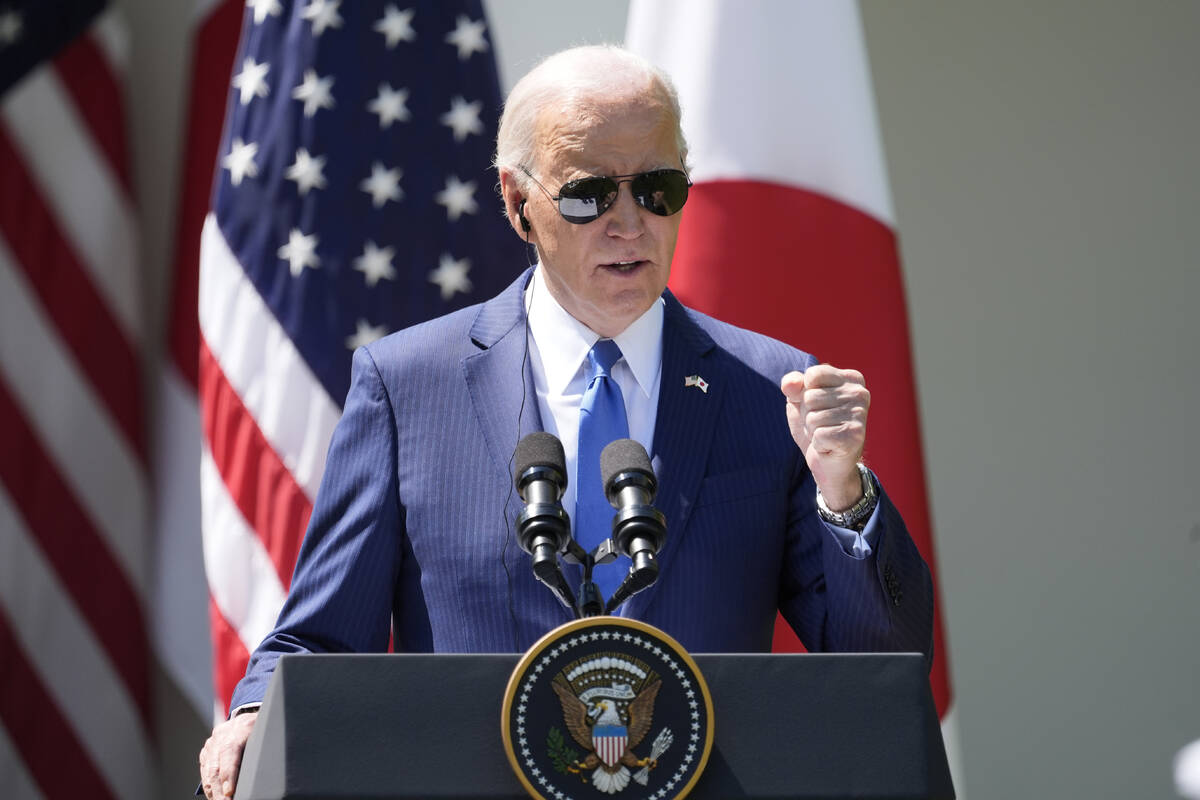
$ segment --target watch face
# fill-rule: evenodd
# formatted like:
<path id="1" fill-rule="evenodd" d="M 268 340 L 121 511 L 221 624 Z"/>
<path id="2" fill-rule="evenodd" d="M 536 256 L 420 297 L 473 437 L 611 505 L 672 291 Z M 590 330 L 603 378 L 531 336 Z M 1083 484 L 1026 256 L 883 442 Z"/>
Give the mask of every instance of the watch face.
<path id="1" fill-rule="evenodd" d="M 604 616 L 573 621 L 550 632 L 527 652 L 512 674 L 504 700 L 502 719 L 504 745 L 512 766 L 530 796 L 544 800 L 618 797 L 622 800 L 682 798 L 691 790 L 707 762 L 713 739 L 713 711 L 708 688 L 694 662 L 678 643 L 656 628 L 634 620 Z"/>

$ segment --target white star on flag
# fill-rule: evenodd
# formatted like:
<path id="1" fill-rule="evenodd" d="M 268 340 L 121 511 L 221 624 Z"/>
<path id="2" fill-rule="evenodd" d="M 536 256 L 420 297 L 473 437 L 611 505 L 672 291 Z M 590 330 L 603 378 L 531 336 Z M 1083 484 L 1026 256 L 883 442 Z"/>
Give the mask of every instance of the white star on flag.
<path id="1" fill-rule="evenodd" d="M 326 180 L 323 174 L 323 170 L 326 160 L 324 156 L 312 157 L 305 148 L 300 148 L 296 151 L 295 162 L 286 170 L 286 178 L 297 182 L 299 194 L 304 197 L 313 188 L 325 188 Z"/>
<path id="2" fill-rule="evenodd" d="M 18 12 L 10 10 L 4 10 L 0 15 L 0 46 L 5 46 L 13 44 L 19 39 L 23 30 L 23 21 L 22 17 Z"/>
<path id="3" fill-rule="evenodd" d="M 268 87 L 265 78 L 270 68 L 268 63 L 256 63 L 251 56 L 244 60 L 242 71 L 232 78 L 232 86 L 240 91 L 239 101 L 242 105 L 246 105 L 256 96 L 265 98 L 268 94 Z"/>
<path id="4" fill-rule="evenodd" d="M 456 46 L 458 50 L 458 58 L 465 61 L 475 52 L 484 52 L 489 48 L 484 36 L 486 25 L 483 19 L 472 22 L 467 15 L 459 14 L 457 18 L 456 29 L 446 36 L 445 41 Z"/>
<path id="5" fill-rule="evenodd" d="M 378 208 L 383 206 L 388 201 L 399 201 L 403 196 L 403 192 L 398 185 L 403 172 L 398 168 L 386 168 L 379 162 L 373 162 L 371 176 L 362 181 L 360 188 L 371 195 L 374 207 Z"/>
<path id="6" fill-rule="evenodd" d="M 473 196 L 476 186 L 474 181 L 463 182 L 456 176 L 452 175 L 447 178 L 446 187 L 435 196 L 436 202 L 446 207 L 449 220 L 454 221 L 460 218 L 464 213 L 471 214 L 476 213 L 478 206 Z"/>
<path id="7" fill-rule="evenodd" d="M 282 8 L 278 0 L 247 0 L 246 6 L 254 11 L 254 20 L 256 24 L 262 24 L 268 15 L 273 16 L 279 16 L 282 12 Z"/>
<path id="8" fill-rule="evenodd" d="M 369 102 L 367 107 L 370 112 L 378 115 L 381 128 L 386 129 L 395 121 L 408 121 L 411 115 L 406 106 L 409 93 L 405 87 L 394 91 L 388 83 L 382 83 L 379 87 L 379 91 L 375 99 Z"/>
<path id="9" fill-rule="evenodd" d="M 451 101 L 451 109 L 439 118 L 440 122 L 452 128 L 454 137 L 457 142 L 464 141 L 469 134 L 481 134 L 485 131 L 479 116 L 482 110 L 482 102 L 478 101 L 468 103 L 462 96 L 455 96 Z"/>
<path id="10" fill-rule="evenodd" d="M 368 321 L 361 318 L 357 320 L 355 334 L 345 339 L 345 343 L 346 347 L 351 350 L 356 350 L 358 347 L 367 345 L 387 334 L 387 329 L 385 325 L 375 326 L 370 325 Z"/>
<path id="11" fill-rule="evenodd" d="M 389 4 L 385 9 L 384 16 L 372 28 L 385 36 L 387 49 L 392 49 L 401 41 L 413 41 L 417 38 L 415 32 L 411 26 L 411 22 L 415 13 L 414 9 L 399 11 L 395 5 Z"/>
<path id="12" fill-rule="evenodd" d="M 313 35 L 319 37 L 328 27 L 340 28 L 344 22 L 338 11 L 342 0 L 314 0 L 304 8 L 301 14 L 302 18 L 313 21 Z"/>
<path id="13" fill-rule="evenodd" d="M 258 173 L 257 166 L 254 160 L 258 149 L 257 142 L 244 143 L 240 137 L 234 137 L 230 151 L 221 161 L 221 167 L 229 169 L 231 181 L 234 186 L 239 186 L 245 176 L 256 177 Z"/>
<path id="14" fill-rule="evenodd" d="M 397 276 L 391 261 L 395 254 L 394 248 L 389 246 L 382 248 L 377 247 L 374 242 L 368 240 L 365 244 L 363 254 L 354 260 L 354 269 L 363 273 L 367 287 L 373 287 L 382 279 L 394 280 Z"/>
<path id="15" fill-rule="evenodd" d="M 321 108 L 331 109 L 335 104 L 331 91 L 334 80 L 332 76 L 322 78 L 312 69 L 305 69 L 303 82 L 292 91 L 293 98 L 303 101 L 305 117 L 311 117 Z"/>
<path id="16" fill-rule="evenodd" d="M 279 248 L 277 253 L 280 258 L 289 262 L 289 268 L 293 277 L 299 277 L 306 266 L 314 269 L 320 266 L 320 260 L 315 251 L 318 238 L 316 234 L 305 235 L 298 229 L 294 228 L 290 231 L 288 243 Z"/>
<path id="17" fill-rule="evenodd" d="M 444 253 L 440 259 L 439 266 L 429 273 L 429 281 L 440 286 L 442 300 L 448 300 L 457 292 L 469 292 L 473 286 L 467 275 L 470 269 L 470 260 L 466 258 L 460 259 L 454 259 L 449 253 Z"/>

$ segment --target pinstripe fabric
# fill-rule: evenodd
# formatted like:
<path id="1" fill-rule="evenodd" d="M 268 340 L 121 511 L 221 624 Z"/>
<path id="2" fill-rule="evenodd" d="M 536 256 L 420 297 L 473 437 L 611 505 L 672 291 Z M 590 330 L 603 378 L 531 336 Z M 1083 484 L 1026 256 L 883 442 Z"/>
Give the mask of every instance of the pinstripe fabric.
<path id="1" fill-rule="evenodd" d="M 569 615 L 532 576 L 528 556 L 518 549 L 510 524 L 520 507 L 509 477 L 509 460 L 520 436 L 541 427 L 527 366 L 520 382 L 526 337 L 520 298 L 528 272 L 494 300 L 384 338 L 355 354 L 353 380 L 287 600 L 276 628 L 254 654 L 232 704 L 260 701 L 279 653 L 384 650 L 390 613 L 399 651 L 506 652 L 523 650 Z M 933 594 L 928 572 L 886 495 L 881 499 L 884 524 L 873 556 L 861 561 L 846 555 L 816 514 L 815 485 L 788 431 L 778 380 L 784 372 L 815 363 L 806 353 L 686 309 L 666 295 L 662 383 L 653 455 L 668 532 L 658 583 L 628 602 L 620 612 L 661 627 L 693 652 L 769 651 L 776 608 L 781 610 L 811 651 L 930 651 Z M 708 392 L 683 385 L 689 374 L 705 378 Z M 578 581 L 578 569 L 567 567 L 568 580 Z"/>

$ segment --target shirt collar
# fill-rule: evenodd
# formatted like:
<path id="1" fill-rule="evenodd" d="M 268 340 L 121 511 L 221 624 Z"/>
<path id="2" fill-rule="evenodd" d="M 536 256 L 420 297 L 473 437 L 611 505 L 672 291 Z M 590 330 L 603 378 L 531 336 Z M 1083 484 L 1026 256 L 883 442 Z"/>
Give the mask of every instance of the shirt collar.
<path id="1" fill-rule="evenodd" d="M 553 394 L 564 394 L 583 366 L 588 352 L 600 336 L 567 312 L 546 288 L 539 264 L 524 295 L 531 335 L 536 343 L 546 377 L 548 391 Z M 660 297 L 651 307 L 614 338 L 641 391 L 648 397 L 660 372 L 664 305 Z"/>

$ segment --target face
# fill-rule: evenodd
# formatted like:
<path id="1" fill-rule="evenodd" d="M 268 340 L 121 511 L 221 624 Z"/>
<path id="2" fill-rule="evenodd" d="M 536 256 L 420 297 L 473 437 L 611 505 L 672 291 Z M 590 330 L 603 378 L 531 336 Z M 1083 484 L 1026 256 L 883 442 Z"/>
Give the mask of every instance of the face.
<path id="1" fill-rule="evenodd" d="M 627 183 L 621 184 L 617 202 L 600 217 L 583 225 L 565 221 L 548 195 L 533 184 L 522 194 L 512 175 L 503 174 L 502 185 L 511 220 L 519 232 L 516 208 L 523 196 L 526 201 L 525 214 L 532 226 L 528 240 L 537 246 L 549 290 L 565 310 L 604 338 L 619 334 L 654 303 L 666 287 L 682 214 L 660 217 L 636 204 Z M 595 102 L 584 111 L 546 111 L 539 119 L 536 162 L 530 169 L 552 196 L 568 181 L 589 176 L 613 176 L 681 166 L 674 128 L 664 105 L 644 95 Z"/>

